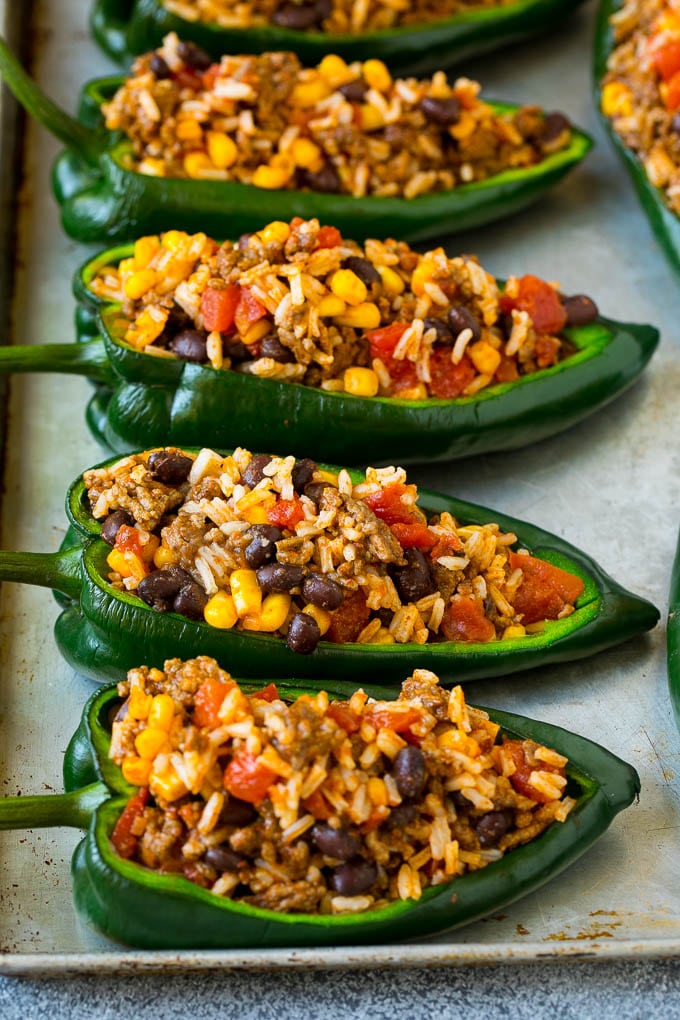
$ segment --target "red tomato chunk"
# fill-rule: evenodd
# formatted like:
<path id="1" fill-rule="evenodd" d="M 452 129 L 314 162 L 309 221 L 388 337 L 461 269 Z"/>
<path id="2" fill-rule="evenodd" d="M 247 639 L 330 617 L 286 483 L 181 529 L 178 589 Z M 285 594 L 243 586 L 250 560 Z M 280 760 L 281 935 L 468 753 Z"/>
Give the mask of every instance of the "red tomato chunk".
<path id="1" fill-rule="evenodd" d="M 136 852 L 139 838 L 132 831 L 136 822 L 143 814 L 149 795 L 149 789 L 143 786 L 127 803 L 114 828 L 111 838 L 114 847 L 119 855 L 126 859 L 132 858 Z"/>
<path id="2" fill-rule="evenodd" d="M 260 804 L 265 798 L 270 787 L 277 777 L 275 773 L 264 765 L 258 762 L 254 755 L 248 752 L 241 752 L 231 760 L 224 773 L 223 785 L 230 794 L 239 799 L 255 805 Z"/>
<path id="3" fill-rule="evenodd" d="M 543 560 L 509 551 L 510 565 L 513 570 L 520 568 L 523 573 L 523 580 L 512 600 L 516 612 L 523 614 L 522 623 L 526 625 L 548 619 L 556 619 L 565 606 L 574 603 L 584 590 L 584 584 L 581 578 Z"/>

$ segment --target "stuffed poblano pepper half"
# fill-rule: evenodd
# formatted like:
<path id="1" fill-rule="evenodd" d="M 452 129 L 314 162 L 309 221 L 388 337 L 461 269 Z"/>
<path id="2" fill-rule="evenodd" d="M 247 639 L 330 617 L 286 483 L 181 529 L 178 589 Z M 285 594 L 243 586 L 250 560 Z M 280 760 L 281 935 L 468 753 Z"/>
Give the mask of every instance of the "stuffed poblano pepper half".
<path id="1" fill-rule="evenodd" d="M 69 825 L 89 829 L 71 861 L 76 911 L 102 934 L 131 946 L 159 949 L 265 947 L 380 942 L 431 934 L 471 922 L 537 888 L 581 855 L 637 795 L 640 781 L 632 768 L 598 745 L 560 728 L 509 714 L 466 706 L 461 687 L 445 692 L 430 671 L 416 669 L 395 700 L 384 700 L 386 692 L 335 681 L 318 693 L 294 682 L 240 685 L 213 660 L 203 656 L 190 661 L 168 660 L 162 669 L 134 668 L 120 688 L 104 688 L 91 698 L 64 760 L 66 794 L 0 799 L 0 829 Z"/>

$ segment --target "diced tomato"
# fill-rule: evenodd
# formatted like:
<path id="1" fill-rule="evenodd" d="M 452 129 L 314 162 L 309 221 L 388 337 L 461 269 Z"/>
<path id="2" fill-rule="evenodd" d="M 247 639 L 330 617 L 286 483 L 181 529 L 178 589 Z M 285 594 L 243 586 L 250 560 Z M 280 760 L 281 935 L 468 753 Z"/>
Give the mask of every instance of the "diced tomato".
<path id="1" fill-rule="evenodd" d="M 302 806 L 305 812 L 312 814 L 316 819 L 325 820 L 331 817 L 333 810 L 328 803 L 320 791 L 316 789 L 309 797 L 302 801 Z"/>
<path id="2" fill-rule="evenodd" d="M 255 756 L 245 751 L 240 753 L 230 761 L 224 772 L 223 784 L 226 790 L 235 797 L 255 805 L 260 804 L 265 798 L 269 789 L 276 778 L 276 774 L 266 766 L 258 762 Z"/>
<path id="3" fill-rule="evenodd" d="M 232 682 L 223 682 L 216 678 L 208 678 L 197 689 L 194 700 L 194 709 L 193 722 L 199 727 L 208 727 L 213 730 L 218 727 L 220 723 L 218 713 L 224 699 L 229 691 L 236 685 Z"/>
<path id="4" fill-rule="evenodd" d="M 459 553 L 463 550 L 463 545 L 457 535 L 453 534 L 437 535 L 437 541 L 430 553 L 431 559 L 435 560 L 443 556 L 455 555 Z"/>
<path id="5" fill-rule="evenodd" d="M 270 683 L 264 688 L 251 695 L 251 697 L 259 699 L 270 703 L 279 699 L 279 694 L 278 689 L 275 683 Z"/>
<path id="6" fill-rule="evenodd" d="M 267 513 L 270 523 L 292 531 L 298 523 L 304 519 L 304 512 L 302 502 L 297 496 L 290 500 L 279 499 L 274 505 L 267 510 Z"/>
<path id="7" fill-rule="evenodd" d="M 479 600 L 461 595 L 455 595 L 444 612 L 440 628 L 446 639 L 451 641 L 472 642 L 487 642 L 495 638 L 495 628 L 492 622 L 485 616 L 483 603 Z"/>
<path id="8" fill-rule="evenodd" d="M 220 63 L 213 63 L 202 75 L 202 88 L 207 91 L 212 91 L 217 77 L 219 76 L 220 68 Z"/>
<path id="9" fill-rule="evenodd" d="M 664 81 L 669 82 L 680 69 L 680 41 L 675 40 L 669 42 L 657 49 L 654 55 L 653 62 L 657 71 Z"/>
<path id="10" fill-rule="evenodd" d="M 449 348 L 442 347 L 433 349 L 430 358 L 430 370 L 431 380 L 429 384 L 429 390 L 432 396 L 442 399 L 454 399 L 459 397 L 476 376 L 475 368 L 469 358 L 464 355 L 458 363 L 454 364 L 451 360 Z"/>
<path id="11" fill-rule="evenodd" d="M 234 321 L 237 329 L 240 334 L 245 334 L 251 326 L 262 318 L 267 315 L 267 310 L 253 295 L 251 291 L 248 287 L 242 287 L 239 300 L 235 310 Z"/>
<path id="12" fill-rule="evenodd" d="M 503 749 L 511 758 L 517 770 L 509 778 L 511 784 L 518 793 L 538 803 L 547 803 L 551 798 L 534 788 L 529 782 L 531 771 L 538 770 L 565 776 L 564 769 L 542 762 L 537 766 L 531 766 L 527 759 L 524 746 L 520 740 L 504 740 Z"/>
<path id="13" fill-rule="evenodd" d="M 290 227 L 292 231 L 297 229 L 304 221 L 300 216 L 294 216 L 290 222 Z"/>
<path id="14" fill-rule="evenodd" d="M 523 579 L 512 600 L 516 613 L 522 613 L 522 623 L 526 625 L 544 620 L 556 619 L 565 606 L 574 603 L 584 590 L 584 583 L 581 578 L 543 560 L 510 551 L 509 558 L 511 570 L 519 568 L 523 571 Z"/>
<path id="15" fill-rule="evenodd" d="M 391 358 L 395 348 L 409 325 L 408 323 L 393 323 L 389 325 L 372 330 L 365 335 L 369 341 L 372 358 L 379 358 L 384 361 Z"/>
<path id="16" fill-rule="evenodd" d="M 400 522 L 390 525 L 390 529 L 403 549 L 415 548 L 426 551 L 432 548 L 437 544 L 438 538 L 428 527 L 420 522 L 408 523 L 403 523 Z"/>
<path id="17" fill-rule="evenodd" d="M 680 107 L 680 71 L 669 80 L 663 93 L 663 97 L 666 108 L 671 111 L 674 111 Z"/>
<path id="18" fill-rule="evenodd" d="M 397 482 L 387 486 L 375 493 L 369 495 L 364 499 L 367 505 L 377 517 L 390 526 L 397 523 L 410 524 L 420 520 L 419 516 L 413 509 L 413 502 L 405 503 L 402 498 L 406 496 L 410 499 L 416 495 L 416 486 Z"/>
<path id="19" fill-rule="evenodd" d="M 519 377 L 519 373 L 516 362 L 514 359 L 502 354 L 500 364 L 495 374 L 496 381 L 503 383 L 516 381 Z"/>
<path id="20" fill-rule="evenodd" d="M 406 391 L 411 391 L 420 386 L 420 383 L 414 363 L 406 359 L 402 360 L 391 359 L 385 363 L 391 378 L 390 393 L 395 396 L 399 396 Z"/>
<path id="21" fill-rule="evenodd" d="M 343 240 L 340 232 L 336 227 L 330 226 L 322 226 L 318 232 L 316 245 L 317 249 L 324 248 L 333 248 L 341 245 Z"/>
<path id="22" fill-rule="evenodd" d="M 361 722 L 359 716 L 350 709 L 346 703 L 338 702 L 331 702 L 327 710 L 326 714 L 332 719 L 343 729 L 349 734 L 356 732 L 360 729 Z"/>
<path id="23" fill-rule="evenodd" d="M 136 851 L 138 843 L 138 837 L 131 832 L 135 823 L 143 814 L 149 795 L 149 789 L 143 786 L 137 793 L 130 798 L 116 823 L 112 833 L 111 840 L 115 849 L 120 856 L 126 859 L 132 858 Z"/>
<path id="24" fill-rule="evenodd" d="M 527 312 L 530 317 L 537 332 L 553 334 L 558 333 L 564 328 L 567 320 L 567 315 L 558 293 L 550 284 L 533 275 L 525 275 L 518 280 L 519 287 L 517 297 L 512 298 L 504 294 L 499 301 L 502 312 L 509 312 L 513 309 Z"/>
<path id="25" fill-rule="evenodd" d="M 183 68 L 173 74 L 174 80 L 181 89 L 190 89 L 194 91 L 200 91 L 203 86 L 203 77 L 201 73 L 195 70 L 188 68 Z"/>
<path id="26" fill-rule="evenodd" d="M 388 729 L 401 734 L 409 730 L 411 726 L 422 720 L 422 712 L 416 708 L 409 708 L 405 710 L 399 710 L 395 707 L 394 709 L 382 708 L 369 709 L 365 714 L 368 722 L 377 730 Z"/>
<path id="27" fill-rule="evenodd" d="M 139 530 L 132 526 L 122 525 L 116 534 L 115 543 L 115 547 L 123 552 L 132 552 L 142 558 L 144 550 L 140 538 Z"/>
<path id="28" fill-rule="evenodd" d="M 331 621 L 329 629 L 324 636 L 325 640 L 341 644 L 354 642 L 369 620 L 371 612 L 366 603 L 366 599 L 362 591 L 358 590 L 347 594 L 339 608 L 331 613 Z"/>
<path id="29" fill-rule="evenodd" d="M 201 311 L 204 328 L 209 331 L 227 332 L 231 330 L 234 324 L 235 313 L 241 299 L 241 288 L 237 285 L 231 285 L 222 289 L 211 287 L 206 288 L 201 297 Z"/>

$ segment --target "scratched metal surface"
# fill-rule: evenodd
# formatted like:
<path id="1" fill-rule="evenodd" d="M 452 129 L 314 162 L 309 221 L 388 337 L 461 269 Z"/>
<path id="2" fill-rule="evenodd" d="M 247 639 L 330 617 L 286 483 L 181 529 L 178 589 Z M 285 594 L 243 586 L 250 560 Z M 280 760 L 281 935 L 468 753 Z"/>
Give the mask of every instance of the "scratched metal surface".
<path id="1" fill-rule="evenodd" d="M 579 664 L 468 686 L 468 698 L 551 721 L 586 734 L 634 764 L 642 778 L 642 795 L 585 858 L 543 889 L 492 918 L 445 937 L 391 947 L 263 952 L 137 953 L 112 947 L 85 930 L 75 918 L 70 895 L 69 862 L 78 834 L 51 830 L 0 836 L 0 974 L 54 974 L 215 968 L 410 967 L 573 958 L 605 960 L 680 955 L 678 735 L 673 725 L 666 688 L 663 625 L 648 637 Z M 595 418 L 566 434 L 520 452 L 412 472 L 418 482 L 493 506 L 558 532 L 596 556 L 621 582 L 653 600 L 665 612 L 670 564 L 677 531 L 680 479 L 675 439 L 680 299 L 677 286 L 653 242 L 624 174 L 600 137 L 590 105 L 589 56 L 593 9 L 585 9 L 556 37 L 465 69 L 485 83 L 489 93 L 561 108 L 598 137 L 598 147 L 585 165 L 539 207 L 523 217 L 450 242 L 449 251 L 474 251 L 499 275 L 536 271 L 572 292 L 588 291 L 611 317 L 653 322 L 663 329 L 663 343 L 644 381 Z M 60 662 L 50 631 L 58 609 L 47 591 L 5 585 L 0 592 L 0 791 L 3 795 L 60 790 L 60 759 L 90 686 Z M 62 501 L 66 483 L 102 455 L 83 427 L 81 409 L 90 390 L 83 380 L 38 376 L 13 379 L 10 396 L 1 535 L 4 548 L 55 550 L 64 532 Z M 42 130 L 29 126 L 19 211 L 18 274 L 13 313 L 15 342 L 57 341 L 72 338 L 70 275 L 88 251 L 63 235 L 49 189 L 49 167 L 58 147 Z M 43 0 L 35 5 L 36 72 L 58 101 L 73 110 L 80 82 L 110 69 L 88 38 L 85 0 Z"/>

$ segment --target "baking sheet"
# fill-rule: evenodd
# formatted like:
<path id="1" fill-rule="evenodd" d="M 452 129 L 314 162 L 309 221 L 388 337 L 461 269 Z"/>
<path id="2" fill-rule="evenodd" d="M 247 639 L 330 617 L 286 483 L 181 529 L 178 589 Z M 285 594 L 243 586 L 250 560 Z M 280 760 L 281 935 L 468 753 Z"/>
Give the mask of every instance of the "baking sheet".
<path id="1" fill-rule="evenodd" d="M 583 662 L 467 686 L 468 699 L 564 725 L 602 743 L 638 768 L 642 782 L 641 801 L 623 814 L 587 856 L 537 893 L 490 918 L 445 937 L 386 947 L 193 953 L 137 952 L 115 948 L 84 929 L 74 917 L 68 864 L 79 834 L 59 829 L 0 835 L 0 973 L 34 974 L 151 969 L 419 966 L 577 957 L 595 959 L 680 955 L 678 734 L 673 723 L 666 686 L 664 628 L 661 624 L 651 635 Z M 462 70 L 483 81 L 489 95 L 541 103 L 564 111 L 597 136 L 599 145 L 585 164 L 540 206 L 522 216 L 446 243 L 450 252 L 476 252 L 498 276 L 532 271 L 561 282 L 565 291 L 592 293 L 606 314 L 624 320 L 653 322 L 662 329 L 662 343 L 643 381 L 588 423 L 527 450 L 411 471 L 418 483 L 490 505 L 555 531 L 585 549 L 624 584 L 651 599 L 665 612 L 680 500 L 675 402 L 680 382 L 677 327 L 680 317 L 679 290 L 653 241 L 624 173 L 599 134 L 590 103 L 590 39 L 594 10 L 588 6 L 554 38 L 529 43 L 504 56 L 476 62 Z M 60 661 L 50 631 L 58 610 L 48 591 L 5 585 L 0 589 L 0 792 L 9 796 L 61 789 L 61 756 L 91 686 Z M 11 381 L 0 538 L 5 549 L 56 550 L 66 527 L 61 503 L 67 482 L 102 455 L 85 431 L 81 410 L 90 392 L 87 381 L 65 377 L 25 376 Z M 14 342 L 64 341 L 73 338 L 70 275 L 91 251 L 65 237 L 49 189 L 49 166 L 59 147 L 42 130 L 29 125 L 20 196 L 13 329 Z M 112 70 L 88 39 L 86 0 L 43 0 L 34 6 L 35 71 L 59 102 L 74 110 L 79 85 L 87 78 Z"/>

